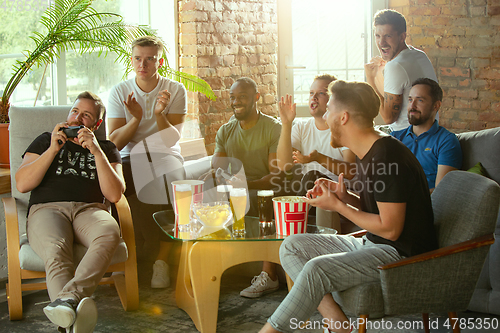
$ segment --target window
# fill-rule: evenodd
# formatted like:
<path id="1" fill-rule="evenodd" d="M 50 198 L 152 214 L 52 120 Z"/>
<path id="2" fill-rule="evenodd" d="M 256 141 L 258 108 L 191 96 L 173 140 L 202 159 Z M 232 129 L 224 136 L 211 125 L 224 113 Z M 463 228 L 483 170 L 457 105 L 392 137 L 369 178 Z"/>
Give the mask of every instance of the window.
<path id="1" fill-rule="evenodd" d="M 107 97 L 111 88 L 123 79 L 124 69 L 120 63 L 115 63 L 116 56 L 109 52 L 107 56 L 97 57 L 97 54 L 86 54 L 82 56 L 74 51 L 70 51 L 60 55 L 56 62 L 46 68 L 37 68 L 29 72 L 17 88 L 10 100 L 11 104 L 21 106 L 33 106 L 36 99 L 36 105 L 63 105 L 72 103 L 77 95 L 84 90 L 89 90 L 99 95 L 107 105 Z M 12 66 L 16 60 L 24 60 L 23 51 L 33 48 L 33 43 L 28 37 L 34 31 L 41 31 L 42 27 L 38 22 L 43 12 L 48 6 L 49 0 L 0 0 L 0 59 L 0 93 L 12 75 Z M 168 50 L 168 60 L 171 67 L 176 68 L 177 51 L 176 10 L 176 0 L 116 0 L 112 1 L 94 0 L 93 7 L 99 11 L 107 11 L 117 13 L 123 16 L 126 22 L 136 24 L 146 24 L 157 30 L 164 41 Z M 41 80 L 45 70 L 45 78 Z"/>
<path id="2" fill-rule="evenodd" d="M 375 11 L 385 7 L 385 1 L 361 0 L 346 1 L 342 0 L 278 0 L 279 68 L 279 97 L 288 94 L 294 96 L 294 100 L 297 104 L 297 115 L 302 116 L 309 116 L 308 100 L 310 86 L 316 75 L 326 73 L 333 74 L 339 79 L 351 81 L 364 81 L 364 64 L 372 58 L 372 18 Z"/>

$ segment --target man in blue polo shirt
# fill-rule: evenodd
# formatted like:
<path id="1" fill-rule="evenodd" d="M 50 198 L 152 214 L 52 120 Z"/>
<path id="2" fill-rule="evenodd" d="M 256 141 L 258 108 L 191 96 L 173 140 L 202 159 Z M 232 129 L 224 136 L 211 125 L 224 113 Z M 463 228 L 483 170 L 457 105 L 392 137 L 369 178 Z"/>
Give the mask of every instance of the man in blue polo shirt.
<path id="1" fill-rule="evenodd" d="M 408 118 L 410 125 L 407 129 L 392 132 L 391 135 L 403 142 L 414 154 L 422 166 L 425 172 L 430 191 L 432 192 L 446 173 L 460 168 L 462 163 L 462 153 L 460 144 L 455 134 L 438 125 L 438 121 L 434 120 L 441 105 L 443 94 L 442 90 L 436 81 L 426 78 L 420 78 L 413 82 L 412 87 L 410 91 L 408 105 Z"/>

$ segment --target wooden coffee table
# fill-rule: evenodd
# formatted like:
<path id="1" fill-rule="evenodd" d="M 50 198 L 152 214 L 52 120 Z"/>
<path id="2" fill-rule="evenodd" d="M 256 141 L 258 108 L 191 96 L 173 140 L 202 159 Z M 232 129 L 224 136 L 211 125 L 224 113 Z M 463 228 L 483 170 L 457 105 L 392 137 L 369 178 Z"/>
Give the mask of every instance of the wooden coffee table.
<path id="1" fill-rule="evenodd" d="M 173 215 L 172 211 L 160 211 L 153 215 L 156 222 L 165 233 L 174 240 L 182 241 L 181 254 L 176 286 L 176 300 L 177 306 L 185 311 L 190 316 L 198 330 L 203 333 L 211 333 L 216 332 L 221 277 L 224 271 L 230 267 L 243 263 L 257 261 L 267 261 L 280 264 L 279 255 L 279 248 L 284 237 L 273 235 L 263 237 L 259 236 L 259 229 L 258 218 L 252 217 L 245 217 L 246 230 L 247 236 L 243 239 L 180 239 L 174 230 Z M 308 232 L 315 233 L 335 233 L 336 230 L 312 225 L 308 227 Z"/>

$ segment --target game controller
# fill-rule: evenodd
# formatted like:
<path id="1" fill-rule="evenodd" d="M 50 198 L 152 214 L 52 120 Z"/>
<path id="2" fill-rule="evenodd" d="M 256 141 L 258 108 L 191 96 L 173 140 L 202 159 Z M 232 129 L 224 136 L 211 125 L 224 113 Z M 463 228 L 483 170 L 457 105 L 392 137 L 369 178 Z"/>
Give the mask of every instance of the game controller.
<path id="1" fill-rule="evenodd" d="M 78 131 L 82 128 L 84 128 L 83 124 L 79 126 L 75 126 L 63 127 L 59 129 L 61 130 L 66 134 L 67 138 L 73 138 L 78 136 Z"/>

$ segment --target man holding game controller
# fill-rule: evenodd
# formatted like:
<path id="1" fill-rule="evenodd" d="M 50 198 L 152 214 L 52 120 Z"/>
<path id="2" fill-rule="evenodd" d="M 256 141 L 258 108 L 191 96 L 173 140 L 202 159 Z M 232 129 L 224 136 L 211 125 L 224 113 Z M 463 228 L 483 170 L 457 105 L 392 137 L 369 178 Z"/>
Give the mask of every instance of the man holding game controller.
<path id="1" fill-rule="evenodd" d="M 97 309 L 91 296 L 108 267 L 111 260 L 120 241 L 120 232 L 118 224 L 108 211 L 104 201 L 117 202 L 125 189 L 119 152 L 111 141 L 97 139 L 93 133 L 101 123 L 105 108 L 100 98 L 91 92 L 82 92 L 77 98 L 65 122 L 57 124 L 51 133 L 47 132 L 40 135 L 29 146 L 23 156 L 23 161 L 16 174 L 17 189 L 23 193 L 31 191 L 28 210 L 27 234 L 30 245 L 45 263 L 47 291 L 52 302 L 43 309 L 48 319 L 58 326 L 60 332 L 85 333 L 92 333 L 97 321 Z M 77 267 L 73 261 L 73 242 L 83 244 L 89 249 Z M 81 127 L 70 130 L 70 126 Z"/>

